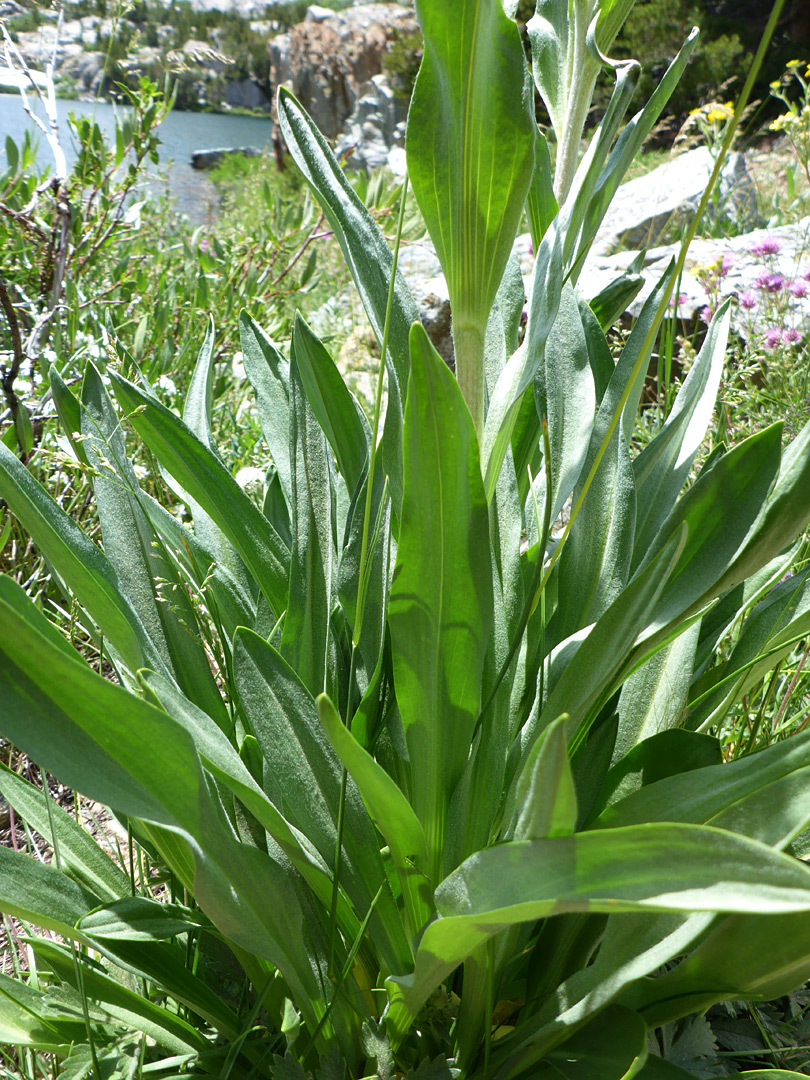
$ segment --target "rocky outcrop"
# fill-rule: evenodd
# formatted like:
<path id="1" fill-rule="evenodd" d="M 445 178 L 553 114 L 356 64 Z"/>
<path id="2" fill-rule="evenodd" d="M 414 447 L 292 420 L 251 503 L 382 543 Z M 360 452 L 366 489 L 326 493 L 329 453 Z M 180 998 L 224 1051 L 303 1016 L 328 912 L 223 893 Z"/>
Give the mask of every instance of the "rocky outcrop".
<path id="1" fill-rule="evenodd" d="M 305 21 L 269 43 L 271 59 L 271 78 L 274 85 L 288 84 L 326 138 L 336 139 L 353 113 L 362 87 L 383 72 L 382 57 L 396 35 L 416 32 L 417 26 L 413 11 L 396 4 L 373 3 L 360 5 L 338 13 L 313 5 L 308 10 Z"/>
<path id="2" fill-rule="evenodd" d="M 606 217 L 595 238 L 592 250 L 600 256 L 612 253 L 619 247 L 638 249 L 651 246 L 658 242 L 665 231 L 673 232 L 688 224 L 695 211 L 712 172 L 714 161 L 706 147 L 700 147 L 674 157 L 650 172 L 623 184 L 616 193 Z M 740 229 L 752 229 L 759 224 L 755 189 L 742 154 L 732 152 L 722 170 L 719 183 L 719 211 Z"/>
<path id="3" fill-rule="evenodd" d="M 404 147 L 407 109 L 404 103 L 397 98 L 386 74 L 374 75 L 371 80 L 358 88 L 355 107 L 335 145 L 335 152 L 339 158 L 346 157 L 346 167 L 369 171 L 384 165 L 391 165 L 390 152 L 393 147 Z"/>

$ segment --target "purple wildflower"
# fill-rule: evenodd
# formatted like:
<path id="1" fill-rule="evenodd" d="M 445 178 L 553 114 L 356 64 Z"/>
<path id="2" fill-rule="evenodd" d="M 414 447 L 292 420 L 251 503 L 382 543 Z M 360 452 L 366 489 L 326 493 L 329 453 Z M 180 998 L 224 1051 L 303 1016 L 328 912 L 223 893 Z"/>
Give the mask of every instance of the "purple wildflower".
<path id="1" fill-rule="evenodd" d="M 771 275 L 767 273 L 763 273 L 758 275 L 754 283 L 754 289 L 761 290 L 767 289 L 768 285 L 768 281 Z"/>
<path id="2" fill-rule="evenodd" d="M 810 281 L 810 269 L 808 269 L 802 274 L 802 278 L 806 281 Z"/>
<path id="3" fill-rule="evenodd" d="M 739 301 L 741 307 L 745 310 L 751 310 L 756 307 L 757 301 L 754 293 L 749 290 L 741 294 Z"/>
<path id="4" fill-rule="evenodd" d="M 781 291 L 785 283 L 783 276 L 779 274 L 771 274 L 767 276 L 766 287 L 767 291 L 772 293 Z"/>
<path id="5" fill-rule="evenodd" d="M 790 283 L 788 287 L 793 296 L 800 299 L 806 297 L 808 294 L 808 286 L 806 282 L 801 280 L 797 280 Z"/>
<path id="6" fill-rule="evenodd" d="M 795 328 L 787 328 L 782 331 L 781 339 L 784 344 L 789 345 L 793 345 L 799 342 L 802 336 L 800 332 Z"/>
<path id="7" fill-rule="evenodd" d="M 769 237 L 753 244 L 749 252 L 755 256 L 777 255 L 781 248 L 781 244 L 779 240 L 775 238 Z"/>
<path id="8" fill-rule="evenodd" d="M 703 307 L 700 313 L 700 319 L 707 325 L 711 323 L 713 316 L 713 311 L 711 306 L 707 305 Z"/>
<path id="9" fill-rule="evenodd" d="M 765 347 L 771 349 L 777 346 L 781 342 L 782 334 L 781 330 L 777 327 L 773 327 L 767 331 L 765 338 Z"/>
<path id="10" fill-rule="evenodd" d="M 672 296 L 669 301 L 669 307 L 676 307 L 684 304 L 687 302 L 688 298 L 687 294 L 682 292 L 676 297 Z"/>
<path id="11" fill-rule="evenodd" d="M 721 277 L 725 277 L 735 262 L 735 255 L 731 252 L 726 252 L 723 256 L 719 271 Z"/>
<path id="12" fill-rule="evenodd" d="M 210 241 L 205 237 L 200 240 L 199 245 L 200 249 L 206 251 L 210 248 Z"/>

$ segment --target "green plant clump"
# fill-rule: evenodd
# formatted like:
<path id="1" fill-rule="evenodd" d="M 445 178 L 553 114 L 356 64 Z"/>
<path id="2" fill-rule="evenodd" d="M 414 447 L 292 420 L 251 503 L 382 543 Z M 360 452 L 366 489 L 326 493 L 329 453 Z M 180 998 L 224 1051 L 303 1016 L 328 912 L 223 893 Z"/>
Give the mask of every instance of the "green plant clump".
<path id="1" fill-rule="evenodd" d="M 745 697 L 810 633 L 810 571 L 794 567 L 810 511 L 810 425 L 783 449 L 779 422 L 731 448 L 719 444 L 692 476 L 721 377 L 729 318 L 721 307 L 662 427 L 635 458 L 629 452 L 648 360 L 680 268 L 668 268 L 614 363 L 604 334 L 638 283 L 621 280 L 597 298 L 577 294 L 577 273 L 613 194 L 672 92 L 696 42 L 692 33 L 646 106 L 623 122 L 640 66 L 605 59 L 633 0 L 538 0 L 529 70 L 510 1 L 416 0 L 425 46 L 408 119 L 407 152 L 411 186 L 444 267 L 453 309 L 457 378 L 433 350 L 392 252 L 302 106 L 284 89 L 277 98 L 281 133 L 341 246 L 384 357 L 370 425 L 323 345 L 299 316 L 286 356 L 247 313 L 240 321 L 242 355 L 264 438 L 262 501 L 257 506 L 223 464 L 213 437 L 214 327 L 206 336 L 180 417 L 149 386 L 88 364 L 78 394 L 51 368 L 51 393 L 74 454 L 92 479 L 104 550 L 62 511 L 12 450 L 0 444 L 0 494 L 50 563 L 81 624 L 96 636 L 120 684 L 98 676 L 9 577 L 0 578 L 0 731 L 62 782 L 112 808 L 131 838 L 123 869 L 39 789 L 2 767 L 0 792 L 55 851 L 52 865 L 0 847 L 0 910 L 59 937 L 29 937 L 32 978 L 0 978 L 0 1042 L 65 1060 L 63 1075 L 325 1078 L 683 1080 L 696 1074 L 662 1056 L 674 1039 L 647 1034 L 728 999 L 773 1000 L 810 977 L 810 870 L 800 858 L 810 820 L 810 734 L 725 761 L 717 735 Z M 186 526 L 142 489 L 128 458 L 125 426 L 141 437 L 194 523 Z M 576 154 L 596 76 L 604 64 L 616 75 L 612 101 L 581 162 Z M 524 339 L 518 344 L 524 294 L 512 244 L 526 208 L 537 253 Z M 532 77 L 548 108 L 560 150 L 553 182 L 547 145 L 533 118 Z M 388 404 L 380 435 L 384 373 Z"/>

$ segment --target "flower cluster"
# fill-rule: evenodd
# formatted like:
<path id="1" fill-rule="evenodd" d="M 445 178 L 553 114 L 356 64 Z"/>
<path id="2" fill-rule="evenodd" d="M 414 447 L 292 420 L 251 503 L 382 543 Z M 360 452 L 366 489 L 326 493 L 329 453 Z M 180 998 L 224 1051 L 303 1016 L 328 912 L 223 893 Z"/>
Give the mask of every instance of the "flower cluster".
<path id="1" fill-rule="evenodd" d="M 741 292 L 737 297 L 737 304 L 746 317 L 747 339 L 771 352 L 778 348 L 793 350 L 804 342 L 802 301 L 810 295 L 810 269 L 794 279 L 787 278 L 778 268 L 776 258 L 782 248 L 778 237 L 767 236 L 751 244 L 748 252 L 763 263 L 752 287 Z M 692 271 L 702 287 L 706 301 L 699 313 L 700 320 L 709 325 L 722 299 L 722 283 L 735 261 L 733 253 L 727 252 L 709 266 L 698 266 Z M 687 297 L 680 295 L 674 307 L 684 303 Z"/>
<path id="2" fill-rule="evenodd" d="M 787 110 L 775 119 L 770 126 L 771 131 L 782 132 L 786 135 L 807 178 L 810 183 L 810 62 L 795 59 L 789 62 L 785 73 L 780 80 L 770 83 L 770 95 L 785 105 Z M 794 99 L 796 83 L 799 83 L 799 97 Z"/>
<path id="3" fill-rule="evenodd" d="M 776 237 L 766 237 L 750 246 L 750 253 L 764 262 L 763 270 L 755 279 L 753 290 L 747 290 L 738 297 L 739 306 L 747 315 L 749 341 L 758 339 L 765 349 L 769 352 L 781 347 L 794 348 L 802 342 L 803 336 L 801 329 L 802 312 L 796 302 L 805 298 L 808 294 L 809 270 L 794 280 L 787 279 L 775 266 L 775 256 L 779 254 L 781 243 Z M 759 323 L 766 322 L 770 324 L 763 335 L 755 332 L 753 323 L 755 311 L 760 313 Z"/>
<path id="4" fill-rule="evenodd" d="M 728 127 L 734 116 L 733 102 L 711 102 L 698 108 L 692 110 L 678 137 L 679 139 L 691 134 L 691 129 L 696 128 L 703 139 L 713 158 L 718 154 Z"/>

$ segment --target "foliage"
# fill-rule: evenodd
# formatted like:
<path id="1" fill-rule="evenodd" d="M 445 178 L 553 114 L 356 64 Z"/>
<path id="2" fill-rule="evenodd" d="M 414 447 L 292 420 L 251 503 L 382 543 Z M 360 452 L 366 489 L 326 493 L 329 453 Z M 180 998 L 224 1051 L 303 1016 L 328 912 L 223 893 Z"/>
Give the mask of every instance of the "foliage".
<path id="1" fill-rule="evenodd" d="M 0 577 L 0 721 L 4 735 L 65 783 L 112 808 L 133 841 L 121 868 L 69 816 L 12 771 L 0 768 L 0 791 L 55 852 L 53 866 L 0 847 L 0 910 L 68 941 L 31 937 L 32 979 L 0 979 L 0 1040 L 58 1057 L 71 1074 L 175 1076 L 184 1067 L 219 1077 L 539 1078 L 694 1078 L 707 1059 L 701 1022 L 672 1026 L 727 999 L 773 1000 L 810 977 L 810 870 L 800 858 L 810 820 L 808 734 L 725 761 L 718 737 L 742 701 L 810 633 L 808 568 L 792 573 L 810 511 L 810 426 L 784 448 L 778 422 L 731 448 L 719 444 L 693 477 L 722 372 L 730 313 L 722 307 L 657 436 L 634 458 L 629 451 L 648 362 L 680 268 L 667 269 L 614 364 L 605 335 L 615 303 L 576 295 L 577 273 L 612 195 L 664 106 L 696 42 L 690 37 L 650 102 L 624 125 L 638 65 L 617 65 L 612 101 L 581 163 L 566 158 L 554 189 L 547 146 L 533 119 L 529 73 L 516 26 L 498 1 L 418 0 L 426 51 L 409 116 L 407 156 L 415 194 L 442 261 L 455 312 L 456 379 L 432 348 L 388 243 L 299 102 L 282 89 L 277 106 L 284 139 L 342 249 L 383 356 L 371 425 L 347 389 L 329 353 L 299 315 L 285 356 L 248 312 L 240 317 L 241 352 L 263 441 L 255 451 L 266 481 L 257 504 L 223 464 L 214 429 L 216 353 L 213 324 L 201 349 L 180 416 L 165 405 L 110 332 L 107 374 L 88 363 L 76 392 L 51 367 L 51 391 L 73 456 L 92 481 L 104 548 L 63 512 L 15 453 L 0 444 L 0 494 L 42 551 L 81 623 L 113 667 L 118 684 L 95 673 L 9 577 Z M 563 147 L 579 141 L 593 66 L 583 57 L 589 17 L 570 24 L 540 0 L 533 73 Z M 143 487 L 127 453 L 133 428 L 191 523 L 185 525 Z M 511 247 L 525 205 L 537 253 L 524 340 L 517 346 L 524 294 Z M 605 49 L 632 3 L 604 0 Z M 387 372 L 387 409 L 380 437 L 382 387 Z"/>

